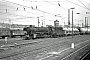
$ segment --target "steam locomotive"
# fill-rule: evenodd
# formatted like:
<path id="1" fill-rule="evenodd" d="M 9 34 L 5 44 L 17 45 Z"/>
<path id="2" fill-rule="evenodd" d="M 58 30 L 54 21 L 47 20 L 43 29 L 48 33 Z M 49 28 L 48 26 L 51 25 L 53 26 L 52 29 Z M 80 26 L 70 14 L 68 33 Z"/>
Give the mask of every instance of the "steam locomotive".
<path id="1" fill-rule="evenodd" d="M 72 35 L 72 28 L 68 28 L 60 27 L 49 27 L 51 26 L 47 27 L 35 27 L 29 26 L 31 27 L 27 27 L 23 29 L 23 30 L 27 32 L 24 38 L 25 39 L 31 39 L 40 38 L 44 38 L 55 37 L 59 37 L 68 36 Z M 80 32 L 77 28 L 73 28 L 73 35 L 77 35 L 81 33 Z"/>

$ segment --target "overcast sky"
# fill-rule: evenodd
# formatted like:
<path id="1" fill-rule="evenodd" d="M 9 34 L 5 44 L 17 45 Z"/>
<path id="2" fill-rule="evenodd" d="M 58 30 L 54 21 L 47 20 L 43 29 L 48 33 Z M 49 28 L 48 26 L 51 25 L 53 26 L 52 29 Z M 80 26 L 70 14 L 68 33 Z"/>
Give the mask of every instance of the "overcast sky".
<path id="1" fill-rule="evenodd" d="M 44 27 L 46 25 L 54 25 L 54 22 L 56 19 L 59 20 L 60 25 L 62 25 L 67 24 L 68 20 L 68 9 L 72 8 L 72 7 L 76 8 L 72 11 L 74 11 L 74 22 L 75 26 L 77 24 L 81 24 L 81 22 L 84 22 L 86 16 L 87 18 L 90 14 L 85 14 L 85 13 L 90 11 L 89 8 L 90 10 L 90 0 L 23 0 L 25 1 L 21 0 L 0 0 L 0 21 L 3 22 L 9 23 L 20 24 L 29 25 L 33 25 L 37 26 L 38 25 L 37 21 L 38 23 L 38 18 L 36 17 L 39 17 L 40 23 L 40 27 L 42 24 L 42 20 L 43 22 Z M 71 9 L 70 11 L 70 23 L 71 21 Z M 75 14 L 77 13 L 81 13 L 79 15 Z M 61 14 L 57 16 L 54 16 L 58 14 Z M 60 6 L 58 5 L 59 3 L 60 5 Z M 11 23 L 10 21 L 11 19 Z"/>

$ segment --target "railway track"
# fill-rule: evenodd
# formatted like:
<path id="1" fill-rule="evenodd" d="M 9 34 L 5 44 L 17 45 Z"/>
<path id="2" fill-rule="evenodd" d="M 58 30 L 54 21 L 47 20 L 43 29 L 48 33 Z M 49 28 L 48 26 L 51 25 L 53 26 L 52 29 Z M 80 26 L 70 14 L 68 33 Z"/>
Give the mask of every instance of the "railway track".
<path id="1" fill-rule="evenodd" d="M 33 59 L 39 54 L 42 53 L 45 51 L 47 52 L 45 53 L 50 52 L 50 50 L 58 48 L 62 48 L 62 46 L 67 46 L 65 45 L 70 43 L 66 43 L 70 40 L 67 40 L 67 42 L 65 41 L 61 41 L 63 42 L 59 41 L 52 43 L 54 44 L 49 44 L 46 42 L 48 44 L 44 45 L 46 44 L 42 45 L 44 43 L 40 43 L 40 46 L 39 44 L 37 48 L 33 48 L 33 45 L 31 48 L 29 45 L 28 50 L 27 48 L 24 52 L 23 50 L 18 52 L 15 52 L 15 53 L 4 56 L 0 57 L 0 59 L 15 59 L 13 58 L 17 59 L 15 58 L 19 59 L 23 57 L 28 56 Z M 62 43 L 63 43 L 63 44 L 62 45 Z M 42 55 L 43 54 L 41 54 L 41 55 Z M 19 57 L 18 58 L 18 56 L 19 56 Z"/>
<path id="2" fill-rule="evenodd" d="M 90 42 L 90 39 L 83 42 L 81 42 L 75 45 L 76 48 L 72 49 L 69 47 L 53 54 L 53 52 L 52 53 L 51 52 L 49 56 L 48 55 L 42 58 L 40 58 L 39 60 L 79 60 L 80 56 L 82 56 L 86 52 L 87 49 L 89 49 L 90 50 L 87 46 L 89 46 L 90 45 L 90 43 L 88 44 L 88 42 Z M 55 57 L 59 57 L 59 58 L 55 58 Z M 82 49 L 84 49 L 83 51 Z M 87 44 L 85 45 L 85 44 Z M 86 50 L 85 49 L 86 49 Z M 82 50 L 82 51 L 81 50 Z M 55 52 L 55 51 L 54 51 Z M 74 55 L 75 54 L 75 55 Z M 65 57 L 64 56 L 65 56 Z M 53 59 L 54 58 L 54 59 Z"/>
<path id="3" fill-rule="evenodd" d="M 58 46 L 59 45 L 59 43 L 51 44 L 52 45 L 44 46 L 44 47 L 40 47 L 40 48 L 33 49 L 29 51 L 23 51 L 19 53 L 14 53 L 14 54 L 11 54 L 7 56 L 3 56 L 3 57 L 1 57 L 0 59 L 3 59 L 3 58 L 9 58 L 9 57 L 15 56 L 20 54 L 24 54 L 24 53 L 33 52 L 37 50 L 41 50 L 40 52 L 37 53 L 40 53 L 47 50 L 50 50 L 51 48 L 48 47 L 51 47 L 52 46 L 52 49 L 54 46 Z M 50 49 L 47 49 L 47 47 Z M 44 50 L 42 50 L 43 48 Z M 61 42 L 60 42 L 61 43 Z M 34 54 L 34 53 L 33 54 Z"/>
<path id="4" fill-rule="evenodd" d="M 22 51 L 15 53 L 11 54 L 7 56 L 0 57 L 0 59 L 12 57 L 17 55 L 26 53 L 33 52 L 35 52 L 33 53 L 31 54 L 33 54 L 36 52 L 35 51 L 44 49 L 46 49 L 37 53 L 39 53 L 43 52 L 43 51 L 52 49 L 50 48 L 49 47 L 55 48 L 53 47 L 55 46 L 59 46 L 59 43 L 62 43 L 60 42 L 58 43 L 49 45 L 47 46 L 42 47 L 34 49 L 28 50 L 30 51 Z M 46 48 L 48 47 L 48 49 Z"/>
<path id="5" fill-rule="evenodd" d="M 86 52 L 80 59 L 81 60 L 89 60 L 90 58 L 90 50 Z"/>

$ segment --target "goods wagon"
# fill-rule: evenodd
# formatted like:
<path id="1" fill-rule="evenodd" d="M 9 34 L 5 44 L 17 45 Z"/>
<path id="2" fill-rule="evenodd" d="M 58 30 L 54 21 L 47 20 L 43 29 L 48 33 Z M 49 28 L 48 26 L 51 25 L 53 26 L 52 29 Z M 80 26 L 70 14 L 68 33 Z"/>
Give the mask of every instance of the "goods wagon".
<path id="1" fill-rule="evenodd" d="M 65 30 L 65 35 L 70 36 L 72 35 L 72 28 L 63 28 L 64 32 Z M 79 34 L 79 30 L 77 28 L 73 28 L 73 35 L 78 35 Z"/>
<path id="2" fill-rule="evenodd" d="M 86 34 L 90 34 L 90 28 L 82 27 L 84 28 L 80 27 L 82 28 L 78 28 L 78 29 L 80 33 L 80 35 Z"/>
<path id="3" fill-rule="evenodd" d="M 3 38 L 11 36 L 10 35 L 10 29 L 8 28 L 0 28 L 0 37 Z"/>
<path id="4" fill-rule="evenodd" d="M 25 35 L 25 30 L 24 32 L 22 28 L 12 28 L 10 29 L 11 35 L 11 37 L 21 37 Z"/>

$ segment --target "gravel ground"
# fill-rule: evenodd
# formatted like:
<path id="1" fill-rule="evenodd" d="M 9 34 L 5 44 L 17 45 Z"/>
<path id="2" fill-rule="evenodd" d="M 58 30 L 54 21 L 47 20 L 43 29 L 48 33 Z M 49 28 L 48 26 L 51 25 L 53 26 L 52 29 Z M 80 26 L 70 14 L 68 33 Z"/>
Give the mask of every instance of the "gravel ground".
<path id="1" fill-rule="evenodd" d="M 45 54 L 46 54 L 53 51 L 59 51 L 64 49 L 68 47 L 70 47 L 70 46 L 73 41 L 76 45 L 77 44 L 86 40 L 90 39 L 90 37 L 86 35 L 82 36 L 78 35 L 80 36 L 74 36 L 73 40 L 72 38 L 71 40 L 71 36 L 67 37 L 64 37 L 60 38 L 62 37 L 58 38 L 51 38 L 39 39 L 35 39 L 35 41 L 43 41 L 35 44 L 31 44 L 24 46 L 23 46 L 20 48 L 12 48 L 14 49 L 9 48 L 9 50 L 6 50 L 1 53 L 0 52 L 0 57 L 4 57 L 3 58 L 2 60 L 36 60 L 45 56 Z M 27 42 L 25 41 L 21 41 L 23 42 L 18 42 L 20 43 Z M 26 41 L 29 43 L 30 43 L 30 41 Z"/>

